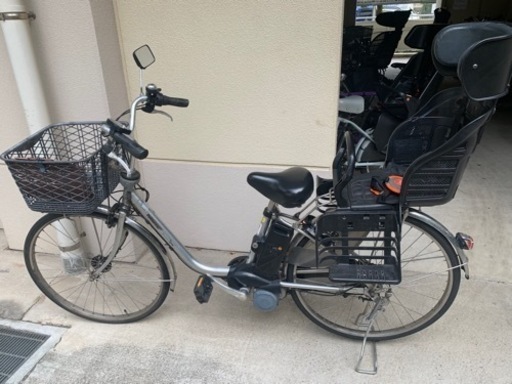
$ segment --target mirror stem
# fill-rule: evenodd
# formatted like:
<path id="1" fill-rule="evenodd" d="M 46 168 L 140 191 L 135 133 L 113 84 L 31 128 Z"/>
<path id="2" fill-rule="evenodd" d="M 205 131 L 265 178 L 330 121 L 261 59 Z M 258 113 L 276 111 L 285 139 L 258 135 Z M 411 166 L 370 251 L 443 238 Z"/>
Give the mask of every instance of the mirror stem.
<path id="1" fill-rule="evenodd" d="M 140 69 L 139 72 L 140 91 L 140 95 L 144 95 L 144 88 L 143 71 L 144 73 L 143 69 Z"/>

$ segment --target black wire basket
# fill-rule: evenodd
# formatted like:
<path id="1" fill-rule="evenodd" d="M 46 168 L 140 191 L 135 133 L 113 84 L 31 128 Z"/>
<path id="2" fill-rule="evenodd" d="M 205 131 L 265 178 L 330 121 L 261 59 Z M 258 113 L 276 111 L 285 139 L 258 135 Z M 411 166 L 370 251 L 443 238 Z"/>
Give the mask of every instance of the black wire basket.
<path id="1" fill-rule="evenodd" d="M 106 140 L 101 134 L 101 122 L 72 122 L 63 124 L 51 125 L 32 135 L 0 155 L 0 159 L 5 162 L 26 202 L 30 209 L 38 212 L 72 214 L 85 214 L 93 212 L 110 194 L 119 183 L 119 172 L 117 164 L 106 156 L 101 149 Z"/>
<path id="2" fill-rule="evenodd" d="M 397 210 L 391 206 L 387 209 L 375 210 L 361 210 L 339 209 L 327 212 L 318 217 L 317 223 L 316 244 L 317 267 L 325 267 L 329 269 L 329 277 L 331 281 L 359 283 L 379 283 L 398 284 L 401 280 L 401 265 L 400 252 L 401 226 Z"/>

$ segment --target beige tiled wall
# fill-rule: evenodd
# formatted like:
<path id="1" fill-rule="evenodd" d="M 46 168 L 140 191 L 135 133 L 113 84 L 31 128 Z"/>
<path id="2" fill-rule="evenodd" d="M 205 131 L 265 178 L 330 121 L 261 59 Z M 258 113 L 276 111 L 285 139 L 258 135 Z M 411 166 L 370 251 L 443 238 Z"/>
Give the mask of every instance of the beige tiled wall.
<path id="1" fill-rule="evenodd" d="M 56 0 L 45 2 L 30 0 L 26 5 L 38 16 L 32 23 L 33 35 L 53 121 L 100 120 L 120 112 L 127 104 L 127 95 L 134 96 L 138 93 L 138 73 L 131 59 L 131 51 L 145 42 L 153 47 L 158 62 L 145 73 L 145 80 L 160 85 L 168 95 L 191 98 L 189 109 L 167 108 L 174 118 L 173 124 L 161 116 L 144 116 L 139 119 L 138 140 L 151 150 L 143 178 L 154 191 L 152 200 L 164 217 L 173 221 L 173 227 L 186 238 L 185 244 L 227 249 L 239 249 L 248 233 L 256 229 L 263 198 L 245 184 L 245 174 L 254 169 L 282 169 L 291 165 L 302 165 L 327 174 L 334 152 L 340 61 L 342 1 L 304 0 L 287 1 L 273 0 L 245 2 L 226 0 L 213 1 L 181 0 L 102 1 Z M 5 75 L 0 77 L 0 102 L 3 106 L 3 122 L 0 126 L 1 151 L 26 136 L 25 122 L 2 39 L 0 41 L 0 64 Z M 0 180 L 5 197 L 0 206 L 0 217 L 12 248 L 20 248 L 25 235 L 36 216 L 25 207 L 4 165 L 0 165 Z M 207 182 L 196 180 L 200 176 L 206 177 Z M 228 230 L 235 225 L 235 232 Z"/>

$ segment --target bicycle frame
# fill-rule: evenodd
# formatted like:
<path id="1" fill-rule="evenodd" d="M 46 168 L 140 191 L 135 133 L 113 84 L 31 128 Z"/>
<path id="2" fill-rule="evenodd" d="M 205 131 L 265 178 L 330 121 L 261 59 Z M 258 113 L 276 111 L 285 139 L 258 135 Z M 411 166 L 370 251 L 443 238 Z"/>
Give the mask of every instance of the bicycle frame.
<path id="1" fill-rule="evenodd" d="M 246 299 L 252 287 L 251 283 L 238 289 L 233 288 L 228 284 L 229 276 L 233 270 L 233 266 L 221 267 L 204 264 L 195 258 L 151 208 L 143 198 L 137 194 L 136 187 L 140 180 L 140 176 L 131 160 L 126 162 L 111 150 L 108 156 L 116 161 L 126 171 L 121 176 L 121 183 L 124 188 L 122 206 L 118 213 L 118 221 L 114 246 L 102 266 L 94 271 L 97 278 L 114 258 L 123 242 L 124 230 L 123 231 L 124 222 L 132 208 L 136 211 L 155 232 L 163 243 L 167 245 L 188 268 L 202 275 L 208 276 L 211 280 L 228 293 L 242 300 Z M 293 216 L 287 215 L 280 212 L 277 203 L 270 201 L 265 212 L 255 238 L 265 238 L 269 231 L 273 222 L 277 221 L 315 242 L 315 238 L 308 229 L 302 230 L 302 226 L 307 223 L 306 218 L 319 208 L 322 197 L 318 197 Z M 346 292 L 354 288 L 352 285 L 341 287 L 336 287 L 319 284 L 308 284 L 294 283 L 280 280 L 277 285 L 285 291 L 289 289 L 308 290 L 337 294 Z M 464 265 L 467 261 L 458 246 L 456 240 L 451 233 L 439 224 L 436 226 L 443 234 L 459 256 L 460 264 Z M 130 122 L 128 130 L 133 131 L 135 127 L 135 118 L 138 106 L 147 102 L 149 98 L 142 94 L 132 102 L 130 110 Z M 340 120 L 358 130 L 366 140 L 372 141 L 371 136 L 352 122 L 340 117 Z M 412 214 L 421 220 L 428 221 L 432 224 L 435 220 L 415 210 Z M 254 263 L 256 255 L 255 250 L 251 249 L 245 263 Z M 151 90 L 160 91 L 155 85 L 151 85 Z M 297 257 L 292 254 L 289 258 Z"/>
<path id="2" fill-rule="evenodd" d="M 246 300 L 250 291 L 244 288 L 237 290 L 230 287 L 223 278 L 227 277 L 230 271 L 230 267 L 218 267 L 204 264 L 196 259 L 143 199 L 136 193 L 135 188 L 140 178 L 136 175 L 132 177 L 121 177 L 121 183 L 124 187 L 123 196 L 123 208 L 119 212 L 116 236 L 112 250 L 102 266 L 96 269 L 94 273 L 98 277 L 107 265 L 114 259 L 122 243 L 124 234 L 124 222 L 127 217 L 127 213 L 130 207 L 143 217 L 151 228 L 157 233 L 160 238 L 177 256 L 187 267 L 200 274 L 206 275 L 226 292 L 242 300 Z M 263 216 L 257 234 L 261 236 L 266 233 L 272 221 L 278 220 L 303 235 L 314 240 L 312 236 L 299 228 L 299 224 L 312 212 L 317 210 L 316 199 L 308 204 L 296 215 L 292 216 L 279 212 L 276 203 L 270 201 L 267 208 L 275 214 L 270 220 Z M 344 288 L 311 284 L 303 284 L 281 281 L 279 286 L 284 289 L 293 289 L 312 290 L 330 293 L 342 293 L 353 288 Z M 253 262 L 255 254 L 251 249 L 247 262 Z M 136 173 L 133 167 L 129 167 L 132 175 Z M 293 224 L 281 219 L 283 219 L 293 220 Z M 115 153 L 108 156 L 115 158 Z"/>
<path id="3" fill-rule="evenodd" d="M 134 209 L 158 235 L 163 241 L 188 268 L 200 274 L 206 275 L 225 292 L 241 300 L 247 300 L 249 293 L 249 289 L 243 288 L 239 290 L 231 288 L 223 278 L 228 277 L 231 267 L 221 267 L 208 265 L 200 262 L 187 249 L 167 226 L 135 190 L 139 177 L 134 177 L 121 177 L 121 183 L 124 187 L 123 198 L 125 208 L 120 210 L 114 246 L 104 264 L 94 272 L 98 275 L 101 274 L 104 268 L 114 259 L 123 240 L 124 232 L 124 222 L 127 217 L 127 213 L 130 207 Z M 263 217 L 256 235 L 261 236 L 265 235 L 272 221 L 277 220 L 314 241 L 313 236 L 300 228 L 300 224 L 313 212 L 319 208 L 318 198 L 308 204 L 294 216 L 287 215 L 280 212 L 276 203 L 270 201 L 267 207 L 268 210 L 273 212 L 272 218 Z M 449 242 L 457 253 L 462 267 L 467 266 L 467 258 L 461 248 L 457 246 L 457 242 L 451 232 L 434 219 L 420 211 L 411 210 L 408 214 L 437 228 Z M 353 289 L 353 287 L 336 287 L 313 284 L 304 284 L 282 281 L 278 282 L 282 289 L 312 290 L 326 293 L 339 294 Z M 254 261 L 254 253 L 251 249 L 248 256 L 247 263 Z M 466 267 L 466 277 L 468 277 L 468 271 Z M 131 166 L 132 173 L 136 172 Z M 291 223 L 283 219 L 293 221 Z"/>

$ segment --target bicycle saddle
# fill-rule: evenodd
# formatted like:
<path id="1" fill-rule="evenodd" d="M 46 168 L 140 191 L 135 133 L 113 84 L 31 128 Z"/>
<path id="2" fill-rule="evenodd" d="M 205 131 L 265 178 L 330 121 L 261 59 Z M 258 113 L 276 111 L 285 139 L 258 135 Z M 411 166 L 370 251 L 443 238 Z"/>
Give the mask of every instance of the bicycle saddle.
<path id="1" fill-rule="evenodd" d="M 299 207 L 306 202 L 313 192 L 314 187 L 314 183 L 312 175 L 307 169 L 300 167 L 293 167 L 277 173 L 253 172 L 248 175 L 247 180 L 250 185 L 266 197 L 278 204 L 286 208 L 290 208 Z"/>

